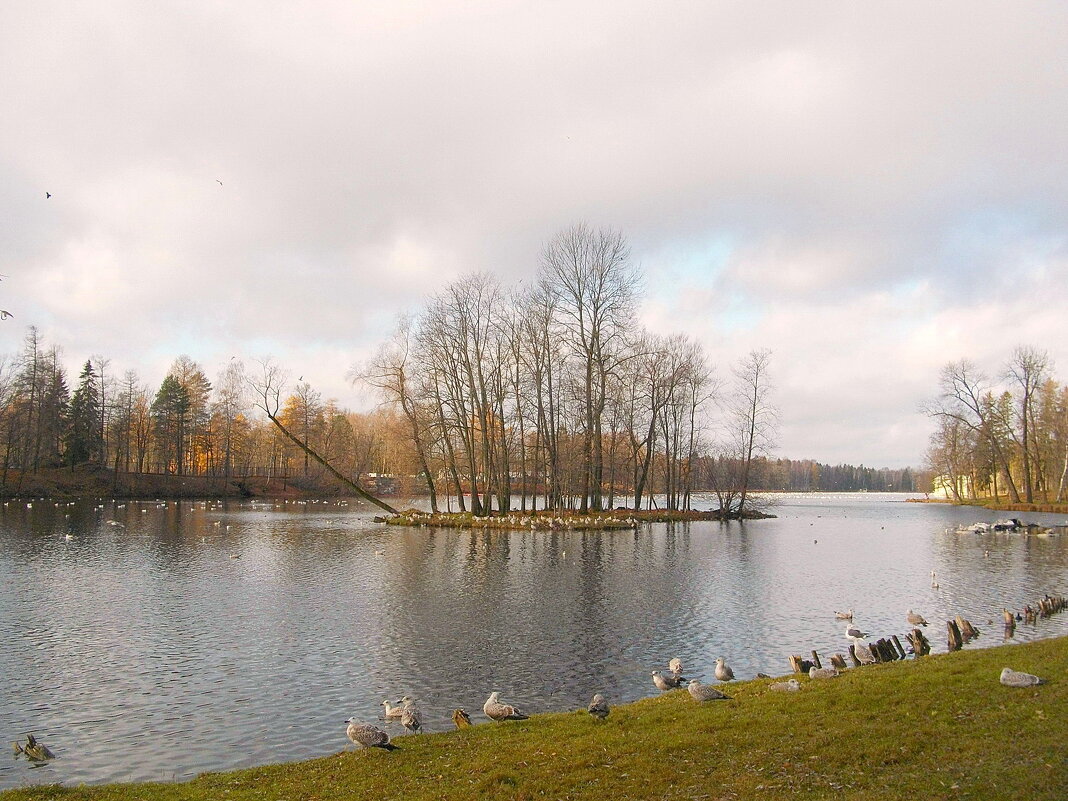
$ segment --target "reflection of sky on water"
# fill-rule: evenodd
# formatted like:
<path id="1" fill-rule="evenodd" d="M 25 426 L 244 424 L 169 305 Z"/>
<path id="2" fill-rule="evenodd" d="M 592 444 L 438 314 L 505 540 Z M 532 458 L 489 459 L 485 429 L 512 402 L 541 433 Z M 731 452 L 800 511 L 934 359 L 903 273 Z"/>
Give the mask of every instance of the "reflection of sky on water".
<path id="1" fill-rule="evenodd" d="M 709 680 L 716 656 L 726 657 L 739 677 L 787 672 L 789 653 L 845 651 L 847 643 L 832 610 L 854 608 L 857 624 L 879 636 L 905 633 L 908 607 L 926 615 L 935 650 L 944 650 L 944 620 L 961 613 L 984 632 L 977 645 L 1000 643 L 999 612 L 1068 588 L 1068 544 L 1063 537 L 956 534 L 956 525 L 995 517 L 983 510 L 903 503 L 900 496 L 861 495 L 781 496 L 774 520 L 734 523 L 659 524 L 634 532 L 495 532 L 388 528 L 371 522 L 371 513 L 349 504 L 74 504 L 9 504 L 0 518 L 0 729 L 10 740 L 33 730 L 58 752 L 56 763 L 31 772 L 24 763 L 0 764 L 0 784 L 179 778 L 207 770 L 308 757 L 344 747 L 342 720 L 352 714 L 373 720 L 383 698 L 409 693 L 420 699 L 430 729 L 447 727 L 451 710 L 460 705 L 476 715 L 492 689 L 530 712 L 583 706 L 597 690 L 618 702 L 654 693 L 648 673 L 680 655 L 689 673 Z M 1017 629 L 1017 640 L 1068 632 L 1068 614 Z M 1030 521 L 1064 522 L 1053 515 L 1026 515 Z"/>

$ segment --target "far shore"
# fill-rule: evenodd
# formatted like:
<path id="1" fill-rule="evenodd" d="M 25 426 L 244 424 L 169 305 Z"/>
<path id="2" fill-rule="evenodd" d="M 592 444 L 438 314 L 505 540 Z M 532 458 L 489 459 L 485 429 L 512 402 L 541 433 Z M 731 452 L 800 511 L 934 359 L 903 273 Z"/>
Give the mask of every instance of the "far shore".
<path id="1" fill-rule="evenodd" d="M 959 502 L 949 498 L 916 498 L 907 500 L 912 503 L 920 503 L 943 504 L 958 506 L 971 506 L 983 508 L 992 511 L 1068 514 L 1068 502 L 1054 502 L 1040 501 L 1029 503 L 1025 502 L 1017 503 L 1012 502 L 1006 497 L 992 498 L 968 499 Z"/>

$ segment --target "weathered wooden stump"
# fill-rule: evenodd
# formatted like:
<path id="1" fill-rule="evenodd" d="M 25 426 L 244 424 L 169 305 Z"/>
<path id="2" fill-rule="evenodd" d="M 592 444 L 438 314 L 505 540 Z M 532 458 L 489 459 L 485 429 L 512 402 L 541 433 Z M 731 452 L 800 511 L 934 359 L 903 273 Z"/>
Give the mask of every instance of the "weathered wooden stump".
<path id="1" fill-rule="evenodd" d="M 803 673 L 807 675 L 809 670 L 814 666 L 813 663 L 798 655 L 792 655 L 789 660 L 792 668 L 796 673 Z"/>
<path id="2" fill-rule="evenodd" d="M 832 666 L 841 671 L 845 670 L 847 666 L 845 660 L 841 655 L 836 653 L 830 658 L 830 662 Z"/>
<path id="3" fill-rule="evenodd" d="M 816 650 L 811 651 L 812 658 L 812 662 L 816 668 L 822 669 L 823 665 L 822 664 L 819 656 Z"/>
<path id="4" fill-rule="evenodd" d="M 861 665 L 861 663 L 857 657 L 855 651 L 855 644 L 850 644 L 848 647 L 848 654 L 851 661 L 853 665 L 853 667 L 857 667 Z"/>
<path id="5" fill-rule="evenodd" d="M 961 649 L 963 642 L 961 633 L 955 621 L 950 619 L 947 623 L 947 643 L 949 651 L 956 651 Z"/>
<path id="6" fill-rule="evenodd" d="M 970 622 L 959 615 L 956 615 L 955 622 L 964 642 L 966 642 L 978 636 L 979 632 Z"/>
<path id="7" fill-rule="evenodd" d="M 897 635 L 893 635 L 892 640 L 897 651 L 900 659 L 906 659 L 906 653 Z"/>
<path id="8" fill-rule="evenodd" d="M 919 628 L 915 628 L 907 635 L 913 654 L 918 657 L 930 654 L 930 643 Z"/>

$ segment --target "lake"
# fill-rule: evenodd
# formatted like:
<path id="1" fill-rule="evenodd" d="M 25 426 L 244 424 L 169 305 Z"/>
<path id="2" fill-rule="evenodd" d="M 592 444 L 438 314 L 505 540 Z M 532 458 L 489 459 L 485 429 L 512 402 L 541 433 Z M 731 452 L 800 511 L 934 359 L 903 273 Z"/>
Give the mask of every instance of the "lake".
<path id="1" fill-rule="evenodd" d="M 389 527 L 372 522 L 376 510 L 350 502 L 9 502 L 0 513 L 0 736 L 9 742 L 33 732 L 57 754 L 57 760 L 36 768 L 21 760 L 0 759 L 0 788 L 32 784 L 184 779 L 202 772 L 327 755 L 347 746 L 343 721 L 352 715 L 374 722 L 384 698 L 416 697 L 430 731 L 451 728 L 451 710 L 463 706 L 478 723 L 489 691 L 531 713 L 579 708 L 597 691 L 616 703 L 656 694 L 648 675 L 678 655 L 691 675 L 711 680 L 715 658 L 724 656 L 739 678 L 789 672 L 789 654 L 846 652 L 848 643 L 833 610 L 854 608 L 857 623 L 877 638 L 906 632 L 909 607 L 931 620 L 927 633 L 936 652 L 945 651 L 945 621 L 960 613 L 983 631 L 974 648 L 1002 643 L 1000 611 L 1068 590 L 1067 538 L 955 532 L 957 525 L 1004 516 L 978 509 L 906 502 L 902 494 L 814 494 L 773 496 L 775 519 L 737 523 L 654 524 L 632 532 L 483 532 Z M 1068 613 L 1015 629 L 1017 641 L 1068 634 Z M 1060 525 L 1064 515 L 1016 514 L 1026 521 Z M 712 508 L 712 498 L 699 497 L 694 508 Z"/>

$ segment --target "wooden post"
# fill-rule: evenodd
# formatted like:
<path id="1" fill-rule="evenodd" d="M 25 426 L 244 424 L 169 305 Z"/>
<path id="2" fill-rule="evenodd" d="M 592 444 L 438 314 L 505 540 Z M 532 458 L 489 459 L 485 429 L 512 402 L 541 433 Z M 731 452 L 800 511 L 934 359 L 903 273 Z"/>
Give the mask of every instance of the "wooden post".
<path id="1" fill-rule="evenodd" d="M 956 651 L 961 649 L 963 641 L 959 628 L 954 620 L 949 620 L 947 623 L 947 643 L 949 651 Z"/>
<path id="2" fill-rule="evenodd" d="M 959 615 L 954 619 L 962 636 L 965 642 L 978 636 L 979 632 L 972 625 L 969 621 Z"/>
<path id="3" fill-rule="evenodd" d="M 819 656 L 816 650 L 812 650 L 811 654 L 813 663 L 818 669 L 822 669 L 822 664 Z"/>
<path id="4" fill-rule="evenodd" d="M 930 643 L 919 628 L 915 628 L 906 636 L 910 643 L 914 656 L 918 657 L 926 655 L 930 653 Z"/>
<path id="5" fill-rule="evenodd" d="M 841 655 L 836 653 L 830 659 L 831 665 L 837 669 L 841 671 L 845 670 L 847 666 L 845 660 Z"/>
<path id="6" fill-rule="evenodd" d="M 906 659 L 906 653 L 897 635 L 893 635 L 892 639 L 900 659 Z"/>

